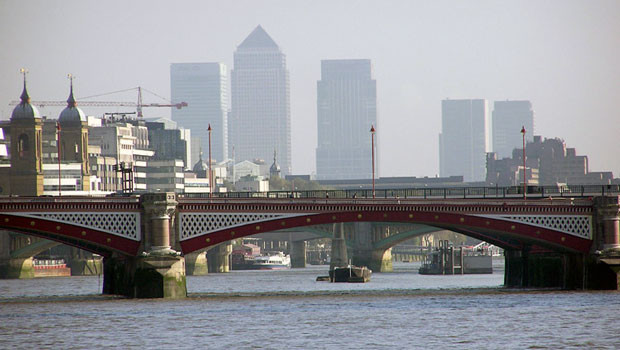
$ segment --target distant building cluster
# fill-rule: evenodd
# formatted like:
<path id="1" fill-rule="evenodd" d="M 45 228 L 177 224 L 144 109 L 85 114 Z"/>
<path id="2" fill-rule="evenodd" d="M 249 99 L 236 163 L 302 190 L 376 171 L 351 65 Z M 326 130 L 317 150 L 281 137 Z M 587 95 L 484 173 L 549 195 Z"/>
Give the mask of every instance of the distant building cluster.
<path id="1" fill-rule="evenodd" d="M 0 194 L 39 195 L 110 193 L 121 191 L 170 191 L 180 193 L 218 192 L 233 189 L 240 191 L 269 191 L 269 177 L 292 177 L 290 86 L 285 54 L 262 27 L 258 26 L 235 50 L 233 70 L 222 63 L 172 63 L 170 67 L 171 98 L 175 101 L 185 101 L 184 108 L 172 108 L 171 119 L 135 118 L 128 114 L 107 113 L 101 118 L 86 116 L 75 102 L 72 83 L 66 107 L 57 118 L 44 118 L 30 102 L 24 72 L 24 87 L 20 102 L 13 111 L 10 121 L 0 123 Z M 492 112 L 486 99 L 446 99 L 441 102 L 441 132 L 439 136 L 439 177 L 423 185 L 469 183 L 484 183 L 488 185 L 515 186 L 526 180 L 530 185 L 580 184 L 607 184 L 614 181 L 612 172 L 589 172 L 587 156 L 579 156 L 560 139 L 543 139 L 534 135 L 534 113 L 530 101 L 494 101 Z M 378 177 L 378 165 L 377 114 L 377 86 L 370 59 L 321 60 L 321 76 L 317 84 L 317 122 L 316 179 L 329 186 L 353 186 L 360 189 L 371 178 Z M 414 178 L 392 178 L 380 183 L 403 186 L 420 182 Z M 523 146 L 526 142 L 526 166 L 523 165 Z"/>
<path id="2" fill-rule="evenodd" d="M 268 183 L 265 179 L 264 162 L 254 162 L 244 161 L 236 164 L 228 162 L 212 162 L 210 166 L 204 162 L 202 151 L 198 156 L 198 161 L 191 167 L 191 130 L 176 127 L 176 123 L 169 120 L 145 120 L 121 114 L 107 114 L 102 118 L 87 116 L 78 108 L 71 88 L 67 106 L 56 119 L 42 117 L 36 107 L 31 104 L 24 76 L 24 87 L 20 102 L 13 111 L 10 120 L 0 123 L 0 195 L 84 195 L 123 192 L 167 191 L 181 193 L 206 193 L 212 191 L 226 191 L 226 182 L 240 182 L 240 190 L 268 190 Z M 279 176 L 279 166 L 274 155 L 274 162 L 271 167 L 278 171 L 271 176 Z"/>
<path id="3" fill-rule="evenodd" d="M 207 131 L 207 124 L 212 126 L 211 145 L 213 159 L 240 164 L 244 169 L 255 163 L 261 169 L 258 173 L 266 176 L 268 166 L 265 162 L 275 150 L 283 177 L 292 174 L 290 92 L 289 73 L 286 66 L 286 56 L 262 27 L 258 26 L 237 48 L 234 54 L 234 67 L 231 71 L 231 80 L 229 85 L 226 65 L 219 63 L 173 63 L 170 70 L 172 99 L 176 101 L 188 101 L 188 108 L 173 110 L 172 117 L 180 126 L 192 130 L 192 159 L 198 157 L 198 148 L 205 150 L 209 147 Z M 372 126 L 377 127 L 376 95 L 376 82 L 372 76 L 371 60 L 366 59 L 345 59 L 341 60 L 322 60 L 321 65 L 321 79 L 317 84 L 317 111 L 318 145 L 316 152 L 316 179 L 342 179 L 371 178 L 371 139 L 369 131 Z M 230 107 L 226 104 L 230 90 Z"/>
<path id="4" fill-rule="evenodd" d="M 234 54 L 234 68 L 231 72 L 230 85 L 226 66 L 222 63 L 172 63 L 170 69 L 171 93 L 173 101 L 187 101 L 187 108 L 173 110 L 172 118 L 179 126 L 192 131 L 192 158 L 197 159 L 200 152 L 206 152 L 210 148 L 212 159 L 233 163 L 246 161 L 260 165 L 271 158 L 273 151 L 277 153 L 283 174 L 291 174 L 291 136 L 289 74 L 286 65 L 286 57 L 278 46 L 262 27 L 258 26 L 237 48 Z M 207 129 L 210 124 L 213 133 L 209 137 Z"/>
<path id="5" fill-rule="evenodd" d="M 29 190 L 18 184 L 4 179 L 0 194 L 42 194 L 145 191 L 198 192 L 236 190 L 261 191 L 268 190 L 268 177 L 290 176 L 292 172 L 291 139 L 290 86 L 285 54 L 262 27 L 258 25 L 234 52 L 234 67 L 229 72 L 226 64 L 214 62 L 172 63 L 170 67 L 171 99 L 185 102 L 184 108 L 172 108 L 171 119 L 134 118 L 127 113 L 107 113 L 101 118 L 86 116 L 73 100 L 68 102 L 67 111 L 77 116 L 72 125 L 64 125 L 64 120 L 40 116 L 28 98 L 23 99 L 12 114 L 28 117 L 13 118 L 2 124 L 0 139 L 0 160 L 6 169 L 0 170 L 17 176 L 20 166 L 29 182 L 38 184 Z M 377 128 L 376 87 L 370 59 L 343 59 L 321 61 L 321 79 L 317 83 L 317 110 L 318 144 L 316 151 L 316 177 L 324 180 L 353 179 L 368 179 L 372 177 L 371 150 L 378 158 L 377 141 L 371 144 L 370 127 Z M 32 163 L 9 167 L 9 163 L 16 163 L 15 149 Z M 13 145 L 14 140 L 23 136 L 22 140 Z M 19 148 L 23 144 L 28 153 Z"/>
<path id="6" fill-rule="evenodd" d="M 589 172 L 588 157 L 583 155 L 577 155 L 575 148 L 567 148 L 564 141 L 556 138 L 543 140 L 541 136 L 535 136 L 533 141 L 526 143 L 526 175 L 528 185 L 553 185 L 572 184 L 587 185 L 610 184 L 614 181 L 612 172 Z M 496 152 L 487 153 L 487 173 L 486 182 L 490 185 L 509 186 L 522 185 L 524 180 L 523 167 L 523 147 L 513 149 L 512 156 L 498 159 Z"/>
<path id="7" fill-rule="evenodd" d="M 555 139 L 544 139 L 534 134 L 534 114 L 531 101 L 495 101 L 491 115 L 488 101 L 484 99 L 468 99 L 456 100 L 448 99 L 442 101 L 442 131 L 439 136 L 440 176 L 463 176 L 465 182 L 484 182 L 488 185 L 510 186 L 521 185 L 525 181 L 530 185 L 585 184 L 609 184 L 614 181 L 612 172 L 589 172 L 587 156 L 577 156 L 574 148 L 567 148 L 563 140 Z M 525 180 L 523 172 L 523 152 L 524 142 L 526 151 Z"/>

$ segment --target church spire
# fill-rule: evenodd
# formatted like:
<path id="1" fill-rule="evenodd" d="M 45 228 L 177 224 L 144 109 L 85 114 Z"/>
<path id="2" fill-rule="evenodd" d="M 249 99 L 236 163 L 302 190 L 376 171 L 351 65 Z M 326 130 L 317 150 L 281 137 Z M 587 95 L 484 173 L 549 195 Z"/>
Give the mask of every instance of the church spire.
<path id="1" fill-rule="evenodd" d="M 276 150 L 274 147 L 274 159 L 273 163 L 270 168 L 270 176 L 271 178 L 280 177 L 281 170 L 280 167 L 277 162 L 277 156 L 276 158 L 277 152 L 276 154 Z"/>
<path id="2" fill-rule="evenodd" d="M 28 70 L 24 68 L 21 68 L 19 72 L 23 74 L 23 91 L 20 97 L 21 101 L 20 105 L 21 104 L 26 104 L 30 102 L 30 98 L 27 91 L 26 82 L 26 75 L 28 72 Z"/>
<path id="3" fill-rule="evenodd" d="M 72 108 L 76 107 L 77 104 L 74 98 L 73 91 L 73 77 L 71 73 L 70 72 L 67 76 L 70 81 L 70 93 L 69 97 L 67 101 L 68 104 L 67 107 Z"/>

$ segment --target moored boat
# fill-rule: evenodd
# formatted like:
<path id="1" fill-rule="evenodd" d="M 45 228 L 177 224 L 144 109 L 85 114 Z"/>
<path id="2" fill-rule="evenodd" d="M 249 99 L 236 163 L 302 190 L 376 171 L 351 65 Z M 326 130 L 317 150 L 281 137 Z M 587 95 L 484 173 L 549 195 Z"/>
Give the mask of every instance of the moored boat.
<path id="1" fill-rule="evenodd" d="M 71 269 L 68 267 L 63 259 L 34 259 L 33 261 L 34 277 L 66 277 L 71 276 Z"/>
<path id="2" fill-rule="evenodd" d="M 331 282 L 364 283 L 370 281 L 370 277 L 373 271 L 364 266 L 360 267 L 350 265 L 346 267 L 337 267 L 329 271 L 329 278 Z"/>

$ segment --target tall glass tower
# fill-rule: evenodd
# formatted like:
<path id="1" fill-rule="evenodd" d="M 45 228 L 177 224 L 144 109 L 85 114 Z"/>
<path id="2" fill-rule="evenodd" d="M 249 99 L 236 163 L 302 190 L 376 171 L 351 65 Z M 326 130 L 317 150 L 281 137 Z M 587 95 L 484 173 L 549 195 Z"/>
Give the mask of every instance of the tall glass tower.
<path id="1" fill-rule="evenodd" d="M 530 101 L 524 100 L 522 101 L 495 101 L 492 115 L 493 135 L 493 151 L 497 153 L 498 159 L 510 157 L 512 156 L 513 149 L 517 148 L 522 149 L 522 135 L 520 131 L 523 126 L 526 130 L 526 141 L 532 142 L 534 134 L 534 113 L 532 109 L 532 105 Z"/>
<path id="2" fill-rule="evenodd" d="M 486 152 L 490 151 L 489 122 L 489 114 L 488 101 L 484 99 L 464 100 L 442 100 L 442 132 L 439 136 L 440 160 L 440 176 L 463 176 L 465 182 L 484 181 L 486 177 Z"/>
<path id="3" fill-rule="evenodd" d="M 237 48 L 234 54 L 234 68 L 231 74 L 232 108 L 229 117 L 229 148 L 234 147 L 235 161 L 260 159 L 267 162 L 272 158 L 275 150 L 278 156 L 278 160 L 283 175 L 291 174 L 291 132 L 289 82 L 289 73 L 286 67 L 286 58 L 278 46 L 262 27 L 258 26 Z"/>
<path id="4" fill-rule="evenodd" d="M 176 103 L 184 101 L 189 105 L 181 109 L 172 109 L 172 119 L 177 122 L 178 126 L 191 130 L 191 137 L 200 139 L 200 147 L 205 154 L 208 152 L 208 135 L 207 128 L 210 123 L 212 128 L 211 143 L 212 160 L 223 161 L 228 159 L 228 88 L 228 75 L 226 65 L 221 63 L 172 63 L 170 69 L 171 93 L 172 100 Z M 192 148 L 192 159 L 198 159 L 197 155 L 200 150 Z M 191 168 L 192 164 L 185 165 Z"/>
<path id="5" fill-rule="evenodd" d="M 348 60 L 321 60 L 321 80 L 317 82 L 317 118 L 318 146 L 316 152 L 316 159 L 317 179 L 367 179 L 372 177 L 372 162 L 371 135 L 369 131 L 372 125 L 377 126 L 376 91 L 376 82 L 372 77 L 371 61 L 367 59 L 352 59 Z M 375 139 L 375 148 L 377 144 Z"/>

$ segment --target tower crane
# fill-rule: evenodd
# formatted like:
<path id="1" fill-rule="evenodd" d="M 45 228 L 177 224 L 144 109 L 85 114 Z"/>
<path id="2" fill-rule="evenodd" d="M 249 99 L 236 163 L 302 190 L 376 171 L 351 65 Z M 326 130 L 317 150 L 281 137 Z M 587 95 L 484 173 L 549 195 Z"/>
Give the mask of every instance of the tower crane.
<path id="1" fill-rule="evenodd" d="M 117 106 L 124 107 L 131 107 L 136 108 L 138 117 L 143 118 L 142 108 L 147 107 L 173 107 L 180 109 L 188 106 L 187 102 L 183 102 L 166 104 L 150 103 L 144 104 L 142 101 L 142 92 L 143 88 L 138 86 L 139 87 L 97 95 L 85 97 L 86 98 L 90 98 L 123 92 L 134 90 L 138 90 L 138 98 L 137 102 L 100 101 L 87 101 L 79 100 L 77 101 L 80 106 L 101 107 Z M 55 106 L 64 106 L 68 103 L 65 101 L 30 101 L 31 104 L 38 107 Z M 18 105 L 21 101 L 14 100 L 9 103 L 10 106 Z M 166 99 L 154 93 L 144 89 L 144 90 L 163 99 Z"/>

